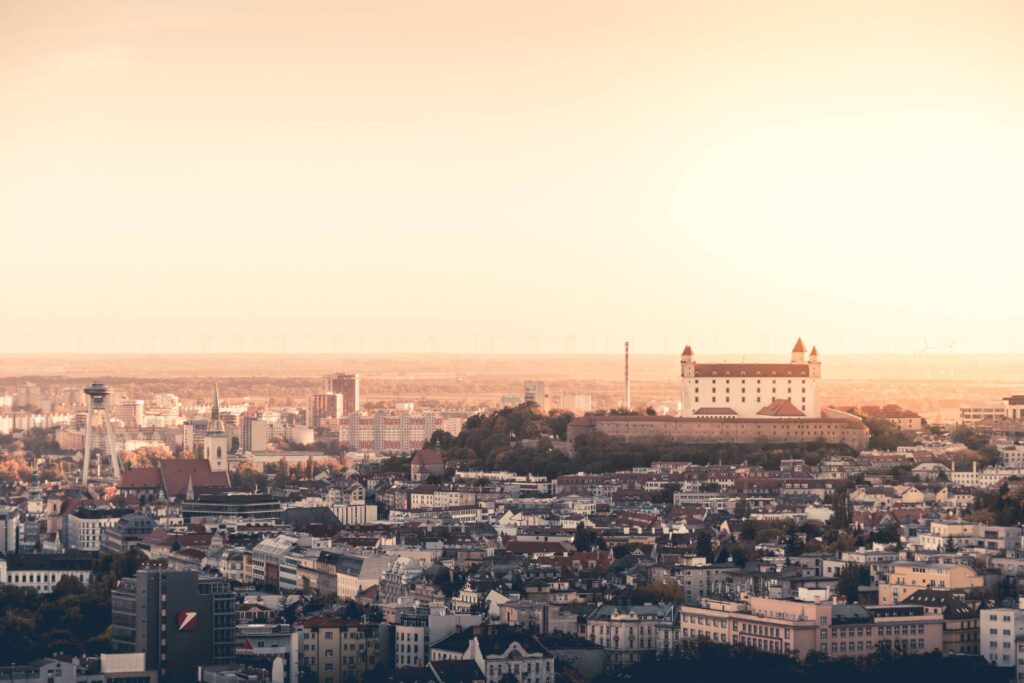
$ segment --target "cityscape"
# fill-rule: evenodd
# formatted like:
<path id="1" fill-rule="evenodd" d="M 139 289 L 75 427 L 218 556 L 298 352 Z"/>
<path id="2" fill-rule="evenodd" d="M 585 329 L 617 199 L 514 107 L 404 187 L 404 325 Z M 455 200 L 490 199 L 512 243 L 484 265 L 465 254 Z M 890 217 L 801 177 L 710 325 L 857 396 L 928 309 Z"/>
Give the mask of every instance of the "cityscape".
<path id="1" fill-rule="evenodd" d="M 0 269 L 6 286 L 0 311 L 0 683 L 627 683 L 638 681 L 789 683 L 1024 683 L 1024 320 L 1015 307 L 1024 220 L 1018 185 L 1024 176 L 1024 5 L 1017 0 L 678 1 L 274 0 L 171 2 L 164 0 L 0 0 Z"/>

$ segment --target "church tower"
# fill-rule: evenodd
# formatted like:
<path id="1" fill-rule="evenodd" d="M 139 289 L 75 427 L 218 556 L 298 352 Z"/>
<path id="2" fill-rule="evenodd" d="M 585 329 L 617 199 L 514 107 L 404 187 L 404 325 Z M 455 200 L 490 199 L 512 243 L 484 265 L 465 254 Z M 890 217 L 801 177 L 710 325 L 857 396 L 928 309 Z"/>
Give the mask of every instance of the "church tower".
<path id="1" fill-rule="evenodd" d="M 220 417 L 219 390 L 216 384 L 215 386 L 213 406 L 211 412 L 211 417 L 204 440 L 204 457 L 209 462 L 212 471 L 228 471 L 228 454 L 230 446 L 230 438 Z"/>

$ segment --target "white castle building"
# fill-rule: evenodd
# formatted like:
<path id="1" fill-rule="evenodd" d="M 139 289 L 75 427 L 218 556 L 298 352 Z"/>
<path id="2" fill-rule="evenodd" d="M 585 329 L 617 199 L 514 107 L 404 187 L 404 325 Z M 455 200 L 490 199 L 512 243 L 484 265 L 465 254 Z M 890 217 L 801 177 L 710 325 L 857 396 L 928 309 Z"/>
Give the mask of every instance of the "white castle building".
<path id="1" fill-rule="evenodd" d="M 821 363 L 816 347 L 812 349 L 808 358 L 802 340 L 798 339 L 792 351 L 790 363 L 698 363 L 690 346 L 686 346 L 681 357 L 681 416 L 712 419 L 749 418 L 821 418 L 821 406 L 819 400 L 819 385 L 821 377 Z"/>

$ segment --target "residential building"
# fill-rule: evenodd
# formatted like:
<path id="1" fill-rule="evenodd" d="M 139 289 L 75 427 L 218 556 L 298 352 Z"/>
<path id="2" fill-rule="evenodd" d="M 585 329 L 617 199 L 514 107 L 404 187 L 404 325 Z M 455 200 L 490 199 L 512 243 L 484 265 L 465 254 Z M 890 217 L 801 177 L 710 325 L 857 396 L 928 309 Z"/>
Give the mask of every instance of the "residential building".
<path id="1" fill-rule="evenodd" d="M 924 588 L 970 592 L 984 588 L 984 580 L 973 567 L 957 564 L 945 564 L 909 561 L 892 562 L 891 573 L 880 578 L 879 589 L 879 605 L 897 605 L 918 590 Z"/>

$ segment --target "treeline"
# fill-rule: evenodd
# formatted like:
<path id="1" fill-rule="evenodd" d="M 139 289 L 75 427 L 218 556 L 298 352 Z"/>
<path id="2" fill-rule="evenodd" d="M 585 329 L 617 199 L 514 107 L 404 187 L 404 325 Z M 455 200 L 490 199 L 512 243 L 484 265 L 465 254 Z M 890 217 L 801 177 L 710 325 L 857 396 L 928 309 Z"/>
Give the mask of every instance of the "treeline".
<path id="1" fill-rule="evenodd" d="M 760 683 L 819 683 L 824 680 L 833 683 L 903 683 L 910 680 L 935 681 L 970 681 L 974 683 L 1010 683 L 1014 674 L 1013 669 L 1000 669 L 989 664 L 980 656 L 944 657 L 938 653 L 900 656 L 883 649 L 867 657 L 832 659 L 814 651 L 802 659 L 779 654 L 764 653 L 750 648 L 730 646 L 706 642 L 698 642 L 689 647 L 687 651 L 669 659 L 644 661 L 616 674 L 605 674 L 596 679 L 596 683 L 607 683 L 624 680 L 683 680 L 693 683 L 721 683 L 725 681 L 756 681 Z"/>
<path id="2" fill-rule="evenodd" d="M 3 607 L 0 617 L 0 662 L 21 664 L 60 652 L 72 656 L 83 654 L 93 655 L 109 651 L 111 614 L 110 592 L 120 578 L 134 575 L 144 559 L 136 550 L 125 553 L 99 555 L 93 566 L 95 581 L 88 589 L 75 578 L 66 577 L 59 582 L 52 593 L 42 595 L 33 589 L 6 585 L 0 588 L 0 603 Z"/>
<path id="3" fill-rule="evenodd" d="M 571 413 L 559 411 L 542 412 L 533 402 L 470 417 L 457 437 L 436 431 L 426 445 L 442 450 L 447 461 L 464 469 L 479 468 L 487 471 L 502 470 L 553 477 L 576 472 L 601 473 L 628 470 L 634 467 L 646 467 L 656 461 L 686 461 L 702 465 L 719 463 L 735 465 L 746 462 L 777 470 L 782 459 L 799 458 L 813 465 L 828 457 L 839 455 L 855 455 L 855 451 L 844 445 L 821 442 L 775 445 L 765 443 L 743 444 L 682 444 L 666 439 L 652 439 L 639 442 L 627 442 L 619 438 L 595 432 L 577 436 L 571 457 L 558 443 L 565 441 L 569 424 L 575 416 Z M 527 440 L 531 445 L 523 445 L 522 440 Z"/>

